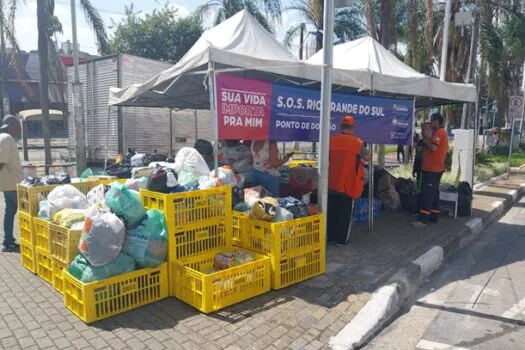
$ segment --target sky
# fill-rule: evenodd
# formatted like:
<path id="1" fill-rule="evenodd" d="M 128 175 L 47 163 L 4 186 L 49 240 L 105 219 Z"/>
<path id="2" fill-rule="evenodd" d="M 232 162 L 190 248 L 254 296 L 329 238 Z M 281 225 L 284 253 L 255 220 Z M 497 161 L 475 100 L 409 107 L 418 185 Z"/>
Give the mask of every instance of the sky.
<path id="1" fill-rule="evenodd" d="M 37 0 L 26 0 L 26 4 L 21 3 L 17 11 L 16 18 L 16 35 L 21 48 L 26 51 L 36 50 L 38 45 L 37 18 L 36 14 Z M 117 22 L 124 17 L 124 8 L 133 2 L 135 11 L 141 11 L 147 13 L 151 12 L 156 8 L 162 8 L 167 0 L 90 0 L 94 7 L 98 9 L 107 27 L 111 26 L 112 20 Z M 93 54 L 97 54 L 97 49 L 95 37 L 89 26 L 86 22 L 78 0 L 76 0 L 77 8 L 77 33 L 80 50 Z M 70 0 L 55 0 L 55 14 L 61 22 L 63 27 L 63 34 L 56 36 L 59 42 L 70 40 L 72 31 L 71 18 Z M 200 5 L 204 4 L 206 0 L 169 0 L 170 5 L 178 8 L 180 16 L 185 16 L 192 12 Z M 282 40 L 287 29 L 292 25 L 300 21 L 296 14 L 287 11 L 283 15 L 282 23 L 276 30 L 278 39 Z M 292 1 L 290 0 L 282 0 L 284 7 Z M 111 34 L 111 29 L 107 29 Z"/>

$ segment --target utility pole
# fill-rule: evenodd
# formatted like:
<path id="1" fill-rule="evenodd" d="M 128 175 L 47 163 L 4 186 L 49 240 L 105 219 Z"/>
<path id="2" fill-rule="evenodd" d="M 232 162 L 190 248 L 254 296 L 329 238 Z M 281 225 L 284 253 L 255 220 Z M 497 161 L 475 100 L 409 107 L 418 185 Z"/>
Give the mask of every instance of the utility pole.
<path id="1" fill-rule="evenodd" d="M 470 47 L 469 60 L 465 83 L 470 83 L 472 75 L 475 70 L 477 61 L 478 41 L 481 19 L 481 0 L 476 0 L 476 5 L 474 21 L 472 31 Z M 467 123 L 467 114 L 468 104 L 464 104 L 463 107 L 461 123 L 461 128 L 465 130 Z"/>
<path id="2" fill-rule="evenodd" d="M 76 0 L 71 0 L 72 33 L 73 49 L 74 74 L 73 89 L 73 98 L 75 127 L 77 175 L 80 176 L 81 172 L 87 168 L 84 126 L 84 111 L 82 85 L 79 76 L 78 42 L 77 35 L 76 10 Z"/>
<path id="3" fill-rule="evenodd" d="M 443 29 L 442 48 L 440 66 L 440 80 L 445 82 L 446 78 L 446 74 L 448 54 L 449 34 L 450 24 L 451 10 L 452 0 L 446 0 L 445 8 L 444 23 Z M 447 126 L 450 120 L 445 119 L 445 125 Z M 441 114 L 444 114 L 444 108 L 442 105 L 441 110 Z"/>

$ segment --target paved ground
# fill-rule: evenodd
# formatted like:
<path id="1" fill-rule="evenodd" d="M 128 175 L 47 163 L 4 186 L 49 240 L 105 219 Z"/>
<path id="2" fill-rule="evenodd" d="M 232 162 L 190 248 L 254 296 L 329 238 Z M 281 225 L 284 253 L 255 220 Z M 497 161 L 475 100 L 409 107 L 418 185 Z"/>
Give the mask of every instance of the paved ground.
<path id="1" fill-rule="evenodd" d="M 424 350 L 441 349 L 462 350 L 471 349 L 504 350 L 523 349 L 525 341 L 525 249 L 525 197 L 500 220 L 488 228 L 482 235 L 480 240 L 455 257 L 421 289 L 414 303 L 407 312 L 389 326 L 365 348 L 371 350 L 418 349 Z"/>
<path id="2" fill-rule="evenodd" d="M 208 316 L 201 314 L 176 299 L 169 299 L 87 326 L 63 307 L 61 298 L 52 287 L 20 266 L 18 254 L 0 254 L 0 347 L 8 349 L 27 348 L 70 348 L 119 349 L 123 348 L 176 349 L 309 349 L 327 348 L 328 339 L 337 333 L 347 324 L 369 299 L 369 293 L 407 262 L 423 253 L 463 225 L 467 219 L 444 218 L 440 223 L 422 230 L 410 227 L 411 218 L 403 213 L 382 213 L 373 233 L 367 233 L 367 225 L 356 225 L 355 240 L 347 247 L 327 247 L 327 274 L 278 292 L 272 292 Z M 525 182 L 525 177 L 515 176 L 509 181 L 501 181 L 479 193 L 474 200 L 475 216 L 486 216 L 492 203 L 508 196 L 508 192 Z"/>

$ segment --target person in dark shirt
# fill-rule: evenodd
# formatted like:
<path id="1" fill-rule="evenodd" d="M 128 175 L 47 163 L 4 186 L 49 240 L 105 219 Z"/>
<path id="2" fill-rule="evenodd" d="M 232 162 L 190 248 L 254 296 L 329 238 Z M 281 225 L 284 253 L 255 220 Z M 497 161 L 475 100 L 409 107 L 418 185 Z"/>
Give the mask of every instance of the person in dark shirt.
<path id="1" fill-rule="evenodd" d="M 425 147 L 424 140 L 425 136 L 431 133 L 430 122 L 426 122 L 421 125 L 422 133 L 422 138 L 415 143 L 416 150 L 415 155 L 413 166 L 413 170 L 412 174 L 416 179 L 416 186 L 418 193 L 420 188 L 421 182 L 421 175 L 422 171 L 421 169 L 422 165 L 423 153 Z"/>

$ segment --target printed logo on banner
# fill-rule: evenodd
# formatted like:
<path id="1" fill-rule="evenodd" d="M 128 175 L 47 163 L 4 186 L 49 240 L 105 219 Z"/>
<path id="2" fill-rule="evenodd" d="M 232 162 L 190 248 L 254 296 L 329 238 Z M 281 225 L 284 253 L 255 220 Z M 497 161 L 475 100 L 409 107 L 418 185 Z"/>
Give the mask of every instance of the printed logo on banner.
<path id="1" fill-rule="evenodd" d="M 222 75 L 217 75 L 216 80 L 216 94 L 219 139 L 224 140 L 236 140 L 240 139 L 249 140 L 263 140 L 267 139 L 270 121 L 270 110 L 272 95 L 272 83 L 268 82 L 232 76 Z"/>

